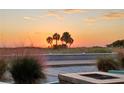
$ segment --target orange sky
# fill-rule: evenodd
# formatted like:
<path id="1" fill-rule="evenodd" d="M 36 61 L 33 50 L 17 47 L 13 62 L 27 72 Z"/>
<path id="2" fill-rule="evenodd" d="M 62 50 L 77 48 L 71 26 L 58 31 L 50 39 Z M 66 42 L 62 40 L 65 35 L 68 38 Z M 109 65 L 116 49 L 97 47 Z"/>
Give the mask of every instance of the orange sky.
<path id="1" fill-rule="evenodd" d="M 66 31 L 70 33 L 74 39 L 73 47 L 93 46 L 104 46 L 107 44 L 119 39 L 124 39 L 124 10 L 44 10 L 40 9 L 42 10 L 0 10 L 0 20 L 1 20 L 0 25 L 0 46 L 12 47 L 23 46 L 29 46 L 33 44 L 34 46 L 43 47 L 47 47 L 48 45 L 46 41 L 47 36 L 51 36 L 56 32 L 62 35 L 62 33 Z"/>

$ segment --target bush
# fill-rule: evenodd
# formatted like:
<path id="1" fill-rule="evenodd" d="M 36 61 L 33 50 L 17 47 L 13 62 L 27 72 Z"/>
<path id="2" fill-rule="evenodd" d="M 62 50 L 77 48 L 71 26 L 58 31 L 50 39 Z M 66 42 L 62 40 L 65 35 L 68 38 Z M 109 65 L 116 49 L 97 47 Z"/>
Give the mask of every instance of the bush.
<path id="1" fill-rule="evenodd" d="M 0 61 L 0 80 L 3 76 L 3 75 L 5 72 L 7 68 L 7 64 L 2 58 Z"/>
<path id="2" fill-rule="evenodd" d="M 119 52 L 118 54 L 118 58 L 122 69 L 123 68 L 124 70 L 124 52 Z"/>
<path id="3" fill-rule="evenodd" d="M 15 82 L 15 83 L 24 84 L 29 84 L 38 83 L 39 80 L 44 80 L 45 78 L 45 74 L 43 72 L 43 67 L 40 63 L 39 64 L 37 60 L 32 58 L 25 57 L 23 58 L 18 58 L 14 60 L 11 68 L 10 71 Z"/>
<path id="4" fill-rule="evenodd" d="M 69 47 L 65 44 L 61 44 L 63 45 L 53 45 L 53 49 L 65 49 Z"/>
<path id="5" fill-rule="evenodd" d="M 97 67 L 99 71 L 108 72 L 108 70 L 118 70 L 119 69 L 119 65 L 117 61 L 116 61 L 112 58 L 105 57 L 103 58 L 98 59 L 97 63 Z"/>

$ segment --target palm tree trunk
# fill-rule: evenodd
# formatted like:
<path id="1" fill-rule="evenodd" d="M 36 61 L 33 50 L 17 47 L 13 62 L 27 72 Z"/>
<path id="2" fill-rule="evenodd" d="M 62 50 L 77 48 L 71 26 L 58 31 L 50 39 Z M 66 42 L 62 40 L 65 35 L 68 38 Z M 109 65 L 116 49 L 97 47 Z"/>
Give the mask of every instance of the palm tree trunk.
<path id="1" fill-rule="evenodd" d="M 56 40 L 56 47 L 57 45 L 57 38 Z"/>

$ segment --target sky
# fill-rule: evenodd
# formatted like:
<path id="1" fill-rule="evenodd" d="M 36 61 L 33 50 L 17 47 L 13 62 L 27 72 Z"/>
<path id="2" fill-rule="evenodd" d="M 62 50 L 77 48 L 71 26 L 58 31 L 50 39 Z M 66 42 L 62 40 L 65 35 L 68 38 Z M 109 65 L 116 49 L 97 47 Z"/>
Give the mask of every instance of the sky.
<path id="1" fill-rule="evenodd" d="M 74 40 L 74 42 L 71 47 L 83 47 L 100 46 L 104 46 L 116 40 L 124 39 L 124 11 L 123 9 L 119 10 L 111 9 L 113 10 L 94 9 L 84 10 L 86 9 L 79 10 L 81 9 L 64 9 L 66 10 L 59 9 L 53 10 L 55 9 L 31 9 L 27 10 L 25 9 L 21 10 L 15 9 L 11 10 L 9 9 L 4 10 L 0 9 L 0 47 L 10 47 L 27 46 L 46 47 L 48 47 L 48 43 L 46 41 L 47 36 L 51 36 L 55 33 L 59 33 L 61 36 L 63 32 L 69 32 Z M 59 43 L 61 43 L 60 40 Z"/>

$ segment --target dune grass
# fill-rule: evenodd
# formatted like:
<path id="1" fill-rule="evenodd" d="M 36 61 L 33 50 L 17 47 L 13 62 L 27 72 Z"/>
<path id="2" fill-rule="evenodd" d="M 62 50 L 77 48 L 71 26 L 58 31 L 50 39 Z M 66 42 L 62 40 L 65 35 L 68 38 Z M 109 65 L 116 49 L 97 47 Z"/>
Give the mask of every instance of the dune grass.
<path id="1" fill-rule="evenodd" d="M 60 49 L 45 48 L 31 47 L 22 47 L 20 48 L 0 48 L 0 55 L 6 55 L 21 54 L 43 54 L 41 53 L 49 54 L 53 54 L 68 53 L 109 53 L 113 52 L 113 49 L 104 47 L 84 47 L 74 48 Z"/>
<path id="2" fill-rule="evenodd" d="M 109 48 L 70 48 L 66 49 L 44 49 L 44 52 L 49 54 L 50 53 L 112 53 L 112 50 Z"/>

